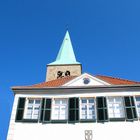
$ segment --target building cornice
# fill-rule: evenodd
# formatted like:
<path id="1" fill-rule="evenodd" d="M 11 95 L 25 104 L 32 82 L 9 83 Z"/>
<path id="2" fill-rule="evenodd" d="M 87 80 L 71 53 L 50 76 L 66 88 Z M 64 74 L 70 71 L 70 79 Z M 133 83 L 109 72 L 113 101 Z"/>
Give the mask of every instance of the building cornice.
<path id="1" fill-rule="evenodd" d="M 104 86 L 106 85 L 94 86 L 69 86 L 53 87 L 45 87 L 41 88 L 37 87 L 28 87 L 24 88 L 18 87 L 20 88 L 16 87 L 12 87 L 11 89 L 13 90 L 14 94 L 17 94 L 23 92 L 21 93 L 25 92 L 25 94 L 28 92 L 33 91 L 31 92 L 38 93 L 46 93 L 51 92 L 55 93 L 55 92 L 57 93 L 58 91 L 63 93 L 64 91 L 64 93 L 79 92 L 79 91 L 82 92 L 88 91 L 89 92 L 105 92 L 112 91 L 116 92 L 121 91 L 140 91 L 140 84 L 137 84 L 133 85 L 108 85 Z"/>

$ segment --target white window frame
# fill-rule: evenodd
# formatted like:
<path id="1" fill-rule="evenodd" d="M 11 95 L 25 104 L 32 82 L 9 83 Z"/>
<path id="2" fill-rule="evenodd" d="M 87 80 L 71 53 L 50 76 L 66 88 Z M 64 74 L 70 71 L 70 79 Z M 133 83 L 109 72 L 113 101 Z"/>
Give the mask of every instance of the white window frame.
<path id="1" fill-rule="evenodd" d="M 140 118 L 140 107 L 137 106 L 138 100 L 137 102 L 136 98 L 140 98 L 140 96 L 135 96 L 135 105 L 138 118 Z M 139 102 L 140 104 L 140 101 Z"/>
<path id="2" fill-rule="evenodd" d="M 38 120 L 40 115 L 41 101 L 41 99 L 39 98 L 26 98 L 25 106 L 24 113 L 24 114 L 23 118 L 25 119 L 29 119 L 30 120 L 35 119 L 36 120 L 37 119 Z M 31 112 L 32 111 L 30 115 L 30 116 L 29 118 L 27 112 L 28 114 L 29 100 L 33 100 L 32 108 Z M 35 108 L 38 107 L 39 108 L 38 113 L 38 115 L 36 115 L 35 114 Z M 40 104 L 39 105 L 35 103 L 38 99 L 40 102 Z M 36 116 L 38 117 L 36 118 L 35 116 Z"/>
<path id="3" fill-rule="evenodd" d="M 86 120 L 84 121 L 88 120 L 86 121 L 90 120 L 94 120 L 95 122 L 96 118 L 96 101 L 94 97 L 83 97 L 81 98 L 80 99 L 80 120 Z M 82 108 L 84 104 L 86 107 L 86 112 L 85 116 L 87 116 L 87 118 L 83 118 Z M 93 103 L 89 103 L 89 99 L 93 99 L 94 102 Z M 84 99 L 87 100 L 87 103 L 82 103 L 83 98 Z M 94 111 L 94 114 L 92 114 L 92 119 L 91 116 L 90 111 Z M 92 110 L 90 110 L 90 108 L 92 105 L 94 109 Z"/>
<path id="4" fill-rule="evenodd" d="M 118 119 L 125 118 L 125 110 L 124 101 L 123 97 L 119 96 L 108 96 L 107 98 L 107 102 L 108 114 L 108 118 L 111 119 Z M 111 109 L 110 107 L 111 103 L 113 108 L 112 111 L 114 113 L 110 113 Z M 121 100 L 118 102 L 117 103 L 116 98 L 120 98 Z M 116 114 L 117 110 L 122 111 L 121 113 L 117 113 Z M 114 102 L 110 102 L 109 99 L 111 99 L 112 97 L 113 101 Z M 116 109 L 118 105 L 119 109 Z M 122 106 L 119 106 L 120 105 Z M 118 116 L 119 115 L 121 116 Z"/>
<path id="5" fill-rule="evenodd" d="M 66 98 L 53 98 L 52 101 L 52 107 L 51 116 L 51 120 L 68 120 L 68 99 Z M 56 101 L 60 101 L 60 103 L 58 104 L 56 104 Z M 62 103 L 62 101 L 66 101 L 66 103 Z M 63 114 L 65 117 L 62 117 Z"/>

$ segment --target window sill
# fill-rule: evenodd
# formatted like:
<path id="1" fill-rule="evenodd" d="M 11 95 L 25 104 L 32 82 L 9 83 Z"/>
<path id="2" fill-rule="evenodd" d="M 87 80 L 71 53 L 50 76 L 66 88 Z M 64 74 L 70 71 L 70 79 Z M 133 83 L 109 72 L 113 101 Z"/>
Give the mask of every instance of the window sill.
<path id="1" fill-rule="evenodd" d="M 67 123 L 69 121 L 65 120 L 51 120 L 51 123 Z"/>
<path id="2" fill-rule="evenodd" d="M 98 123 L 104 123 L 110 121 L 108 120 L 97 120 Z"/>
<path id="3" fill-rule="evenodd" d="M 22 122 L 26 122 L 33 123 L 37 123 L 38 121 L 38 119 L 23 119 Z"/>
<path id="4" fill-rule="evenodd" d="M 138 119 L 126 119 L 127 122 L 131 122 L 138 121 Z"/>
<path id="5" fill-rule="evenodd" d="M 96 120 L 88 119 L 81 119 L 80 122 L 83 123 L 87 123 L 92 122 L 90 123 L 95 122 L 96 122 Z"/>
<path id="6" fill-rule="evenodd" d="M 38 121 L 38 119 L 24 119 L 20 120 L 16 120 L 15 122 L 20 123 L 27 123 L 25 122 L 30 123 L 37 123 Z"/>
<path id="7" fill-rule="evenodd" d="M 117 122 L 118 121 L 125 121 L 125 118 L 109 118 L 109 122 L 110 121 L 114 122 L 112 121 L 116 122 L 115 121 Z"/>

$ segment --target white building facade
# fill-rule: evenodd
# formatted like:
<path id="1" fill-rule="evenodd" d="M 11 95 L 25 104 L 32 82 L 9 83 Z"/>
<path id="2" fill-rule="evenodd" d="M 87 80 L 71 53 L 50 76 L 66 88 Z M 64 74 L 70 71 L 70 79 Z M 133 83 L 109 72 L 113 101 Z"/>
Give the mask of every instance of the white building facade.
<path id="1" fill-rule="evenodd" d="M 130 140 L 135 139 L 139 139 L 140 135 L 139 131 L 140 129 L 140 83 L 132 81 L 122 79 L 99 75 L 93 76 L 87 73 L 82 73 L 81 63 L 77 62 L 74 54 L 70 38 L 68 32 L 67 32 L 64 39 L 56 60 L 52 63 L 48 64 L 47 69 L 47 77 L 45 82 L 37 84 L 30 86 L 18 86 L 12 87 L 15 96 L 7 138 L 7 140 L 53 140 L 112 140 L 125 139 Z"/>

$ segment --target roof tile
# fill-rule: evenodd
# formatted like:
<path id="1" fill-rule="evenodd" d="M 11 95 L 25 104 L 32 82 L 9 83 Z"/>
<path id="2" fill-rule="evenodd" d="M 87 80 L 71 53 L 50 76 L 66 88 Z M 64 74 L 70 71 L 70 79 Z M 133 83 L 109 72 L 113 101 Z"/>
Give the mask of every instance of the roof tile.
<path id="1" fill-rule="evenodd" d="M 34 88 L 38 88 L 51 87 L 58 87 L 68 82 L 76 77 L 77 76 L 68 76 L 70 77 L 65 77 L 60 79 L 52 80 L 53 81 L 43 82 L 41 83 L 28 86 L 16 86 L 16 88 L 29 88 L 27 87 L 31 88 L 33 87 Z"/>
<path id="2" fill-rule="evenodd" d="M 110 84 L 117 85 L 127 85 L 140 84 L 140 82 L 133 81 L 119 78 L 112 77 L 110 76 L 96 75 L 95 77 L 100 79 L 101 80 L 102 80 Z"/>
<path id="3" fill-rule="evenodd" d="M 77 77 L 78 76 L 68 76 L 70 77 L 65 77 L 60 79 L 52 80 L 53 81 L 43 82 L 41 83 L 28 86 L 16 86 L 12 88 L 38 88 L 53 87 L 57 87 L 61 86 Z M 140 82 L 137 82 L 123 79 L 119 78 L 109 77 L 111 76 L 96 75 L 95 77 L 100 79 L 101 80 L 102 80 L 110 84 L 115 85 L 129 85 L 140 84 Z"/>

